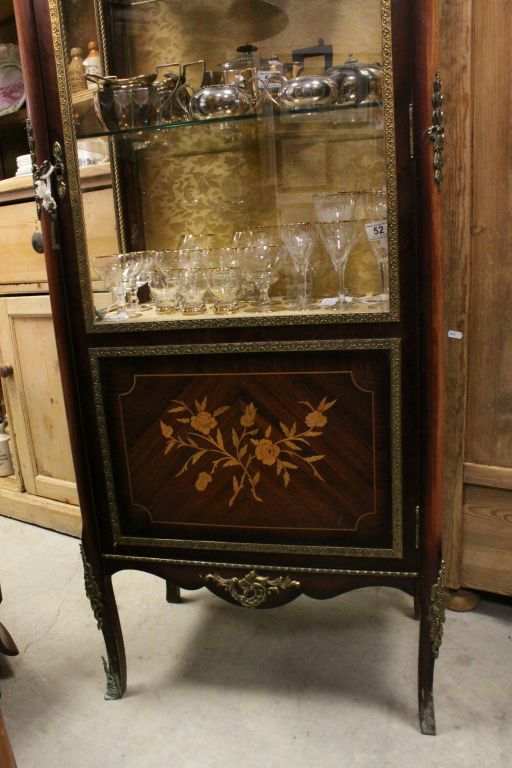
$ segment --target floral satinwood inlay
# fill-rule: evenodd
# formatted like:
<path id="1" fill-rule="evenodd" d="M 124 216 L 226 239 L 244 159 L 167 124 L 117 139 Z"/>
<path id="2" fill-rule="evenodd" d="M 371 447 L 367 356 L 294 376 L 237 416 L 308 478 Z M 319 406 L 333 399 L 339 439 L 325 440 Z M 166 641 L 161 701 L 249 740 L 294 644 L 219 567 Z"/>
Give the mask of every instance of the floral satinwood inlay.
<path id="1" fill-rule="evenodd" d="M 215 480 L 215 476 L 228 470 L 232 477 L 232 494 L 229 501 L 231 507 L 242 492 L 251 494 L 256 501 L 263 502 L 265 473 L 275 472 L 287 488 L 294 471 L 306 471 L 319 481 L 324 479 L 316 465 L 324 459 L 326 455 L 315 453 L 313 442 L 320 437 L 328 423 L 328 412 L 338 401 L 323 398 L 316 407 L 307 401 L 298 401 L 304 408 L 304 420 L 302 425 L 295 422 L 289 426 L 281 421 L 277 427 L 269 423 L 258 411 L 253 402 L 242 406 L 237 428 L 231 427 L 231 434 L 227 434 L 222 424 L 222 416 L 233 407 L 225 405 L 209 411 L 207 396 L 201 401 L 195 399 L 193 408 L 180 400 L 172 400 L 168 412 L 171 416 L 171 423 L 160 420 L 161 433 L 166 442 L 164 450 L 165 456 L 172 451 L 183 451 L 185 456 L 183 465 L 176 475 L 180 476 L 192 470 L 199 460 L 205 458 L 212 462 L 195 476 L 193 482 L 196 492 L 204 492 Z"/>

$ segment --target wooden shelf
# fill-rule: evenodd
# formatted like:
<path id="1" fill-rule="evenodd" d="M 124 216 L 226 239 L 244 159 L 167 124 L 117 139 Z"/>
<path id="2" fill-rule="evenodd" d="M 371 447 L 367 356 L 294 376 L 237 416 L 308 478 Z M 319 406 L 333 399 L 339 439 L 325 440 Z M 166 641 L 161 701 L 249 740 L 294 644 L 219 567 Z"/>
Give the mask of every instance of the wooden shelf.
<path id="1" fill-rule="evenodd" d="M 20 201 L 33 199 L 34 196 L 32 175 L 8 178 L 0 181 L 0 205 L 16 201 Z M 80 169 L 80 175 L 83 190 L 103 188 L 111 186 L 111 171 L 109 162 L 88 166 Z"/>
<path id="2" fill-rule="evenodd" d="M 14 112 L 2 115 L 0 115 L 0 130 L 8 129 L 20 126 L 23 126 L 27 118 L 27 110 L 25 106 Z"/>

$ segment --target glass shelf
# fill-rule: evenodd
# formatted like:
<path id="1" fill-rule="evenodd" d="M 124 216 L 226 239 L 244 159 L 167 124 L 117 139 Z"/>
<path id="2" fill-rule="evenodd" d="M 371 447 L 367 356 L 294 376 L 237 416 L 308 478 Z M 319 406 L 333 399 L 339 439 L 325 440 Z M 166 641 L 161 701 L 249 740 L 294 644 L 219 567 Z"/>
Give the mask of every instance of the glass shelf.
<path id="1" fill-rule="evenodd" d="M 309 308 L 305 311 L 292 308 L 289 304 L 276 298 L 272 299 L 271 310 L 259 311 L 256 305 L 241 304 L 237 311 L 229 313 L 216 313 L 212 304 L 207 304 L 205 311 L 197 314 L 186 314 L 179 310 L 166 313 L 157 313 L 154 309 L 142 306 L 138 315 L 125 320 L 108 320 L 109 310 L 102 309 L 97 312 L 96 322 L 104 326 L 139 324 L 145 325 L 159 323 L 179 326 L 198 327 L 215 325 L 222 326 L 254 324 L 272 324 L 282 322 L 329 322 L 333 320 L 353 322 L 357 321 L 368 322 L 368 320 L 379 321 L 384 317 L 388 319 L 390 310 L 389 302 L 372 302 L 363 297 L 353 299 L 349 306 L 340 311 L 333 304 L 337 299 L 327 299 L 312 301 Z"/>
<path id="2" fill-rule="evenodd" d="M 318 132 L 334 132 L 336 141 L 366 138 L 370 139 L 381 138 L 384 132 L 383 106 L 375 105 L 354 107 L 343 105 L 336 105 L 309 109 L 280 112 L 273 110 L 260 114 L 252 114 L 240 116 L 181 121 L 112 131 L 103 129 L 78 132 L 77 139 L 108 137 L 136 141 L 148 134 L 162 134 L 175 129 L 196 126 L 216 126 L 218 130 L 226 130 L 238 124 L 255 124 L 276 134 L 307 131 L 307 135 Z"/>

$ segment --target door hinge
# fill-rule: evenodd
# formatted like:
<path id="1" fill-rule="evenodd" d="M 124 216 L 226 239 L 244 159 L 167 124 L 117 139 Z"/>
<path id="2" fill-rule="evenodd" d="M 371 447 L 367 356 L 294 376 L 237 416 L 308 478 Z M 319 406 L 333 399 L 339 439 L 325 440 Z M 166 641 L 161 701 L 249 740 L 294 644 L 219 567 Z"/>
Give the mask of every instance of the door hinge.
<path id="1" fill-rule="evenodd" d="M 417 551 L 420 546 L 420 505 L 415 506 L 415 547 Z"/>
<path id="2" fill-rule="evenodd" d="M 410 158 L 414 160 L 415 154 L 415 148 L 414 125 L 414 108 L 412 102 L 409 105 L 409 142 Z"/>

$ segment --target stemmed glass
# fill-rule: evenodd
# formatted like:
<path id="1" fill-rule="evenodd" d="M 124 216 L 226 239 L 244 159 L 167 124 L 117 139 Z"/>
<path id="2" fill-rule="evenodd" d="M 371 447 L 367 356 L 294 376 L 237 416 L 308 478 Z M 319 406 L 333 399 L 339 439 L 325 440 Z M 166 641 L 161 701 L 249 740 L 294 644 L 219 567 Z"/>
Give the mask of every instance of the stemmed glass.
<path id="1" fill-rule="evenodd" d="M 338 297 L 337 310 L 343 310 L 348 302 L 345 287 L 345 273 L 349 255 L 360 233 L 359 222 L 353 221 L 343 221 L 321 222 L 317 225 L 319 230 L 321 239 L 326 251 L 330 258 L 337 275 L 338 283 Z"/>
<path id="2" fill-rule="evenodd" d="M 103 277 L 105 288 L 110 289 L 114 299 L 114 304 L 117 308 L 116 312 L 109 312 L 105 318 L 109 322 L 129 319 L 137 314 L 130 310 L 127 295 L 131 288 L 133 279 L 142 267 L 142 253 L 127 253 L 106 257 L 97 257 L 94 261 L 94 269 Z"/>
<path id="3" fill-rule="evenodd" d="M 385 189 L 361 193 L 361 207 L 364 214 L 364 226 L 367 239 L 378 266 L 381 284 L 381 293 L 372 300 L 385 302 L 389 299 L 388 276 L 388 249 L 387 208 L 387 197 Z"/>
<path id="4" fill-rule="evenodd" d="M 314 227 L 308 222 L 301 223 L 285 224 L 281 225 L 281 237 L 286 250 L 292 261 L 300 283 L 297 305 L 297 309 L 303 311 L 308 308 L 308 287 L 307 280 L 311 257 L 316 240 L 316 235 Z"/>
<path id="5" fill-rule="evenodd" d="M 258 291 L 258 297 L 257 306 L 260 311 L 267 311 L 271 304 L 269 293 L 270 288 L 279 278 L 278 269 L 283 246 L 279 244 L 268 243 L 256 236 L 252 243 L 240 249 L 244 274 L 256 287 Z"/>
<path id="6" fill-rule="evenodd" d="M 337 192 L 333 193 L 313 194 L 313 200 L 317 221 L 322 222 L 347 221 L 353 219 L 356 203 L 357 194 L 353 192 Z"/>

